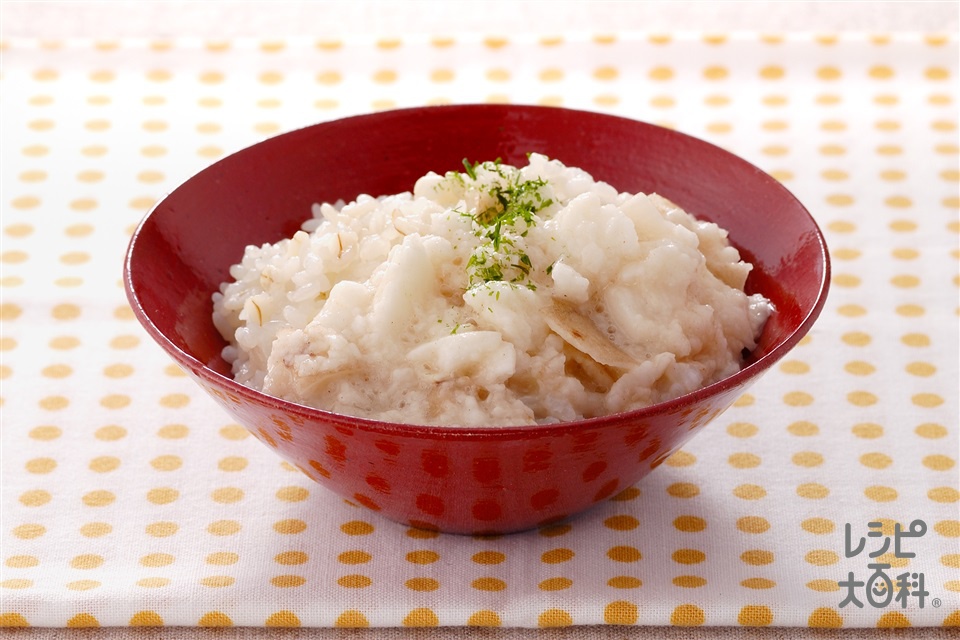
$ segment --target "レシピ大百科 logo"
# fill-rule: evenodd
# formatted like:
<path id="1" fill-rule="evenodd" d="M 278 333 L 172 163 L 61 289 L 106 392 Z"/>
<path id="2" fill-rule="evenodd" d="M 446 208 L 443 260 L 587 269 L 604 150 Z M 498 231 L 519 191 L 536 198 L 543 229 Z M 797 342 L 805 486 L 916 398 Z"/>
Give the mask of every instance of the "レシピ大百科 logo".
<path id="1" fill-rule="evenodd" d="M 880 561 L 882 556 L 890 552 L 891 542 L 893 557 L 899 559 L 915 558 L 916 553 L 905 550 L 904 538 L 921 538 L 927 531 L 927 524 L 920 519 L 912 521 L 905 531 L 899 523 L 895 524 L 893 536 L 883 535 L 883 522 L 869 522 L 867 538 L 859 537 L 855 541 L 850 523 L 845 525 L 845 558 L 853 558 L 866 551 L 869 559 L 878 560 L 865 565 L 870 574 L 864 580 L 857 580 L 854 572 L 849 572 L 846 580 L 838 581 L 838 586 L 846 591 L 846 596 L 839 604 L 840 609 L 851 604 L 862 609 L 865 605 L 858 597 L 861 587 L 864 598 L 868 604 L 876 608 L 885 608 L 895 600 L 903 608 L 907 608 L 910 599 L 914 597 L 919 608 L 924 608 L 929 593 L 924 587 L 924 573 L 915 571 L 908 571 L 891 577 L 888 572 L 892 567 L 892 563 Z M 868 539 L 882 539 L 873 541 L 868 546 Z M 935 598 L 934 607 L 938 604 Z"/>

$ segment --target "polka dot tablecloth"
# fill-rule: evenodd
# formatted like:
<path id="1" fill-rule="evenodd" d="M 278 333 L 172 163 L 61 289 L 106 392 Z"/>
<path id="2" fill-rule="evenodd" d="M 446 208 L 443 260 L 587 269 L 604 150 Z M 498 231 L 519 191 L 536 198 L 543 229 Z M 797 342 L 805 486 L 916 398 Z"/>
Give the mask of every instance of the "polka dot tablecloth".
<path id="1" fill-rule="evenodd" d="M 4 40 L 0 98 L 2 109 L 2 549 L 0 623 L 5 626 L 537 626 L 596 625 L 957 626 L 960 622 L 960 516 L 958 512 L 958 226 L 957 41 L 954 35 L 653 34 L 632 32 L 557 36 L 242 40 Z M 540 530 L 503 537 L 447 536 L 408 528 L 328 493 L 260 444 L 200 392 L 142 331 L 126 302 L 120 280 L 123 254 L 134 227 L 155 201 L 206 164 L 266 137 L 318 121 L 395 107 L 466 102 L 534 103 L 603 111 L 673 127 L 730 149 L 777 177 L 807 205 L 826 234 L 835 267 L 829 302 L 815 328 L 784 361 L 655 473 L 578 518 Z"/>

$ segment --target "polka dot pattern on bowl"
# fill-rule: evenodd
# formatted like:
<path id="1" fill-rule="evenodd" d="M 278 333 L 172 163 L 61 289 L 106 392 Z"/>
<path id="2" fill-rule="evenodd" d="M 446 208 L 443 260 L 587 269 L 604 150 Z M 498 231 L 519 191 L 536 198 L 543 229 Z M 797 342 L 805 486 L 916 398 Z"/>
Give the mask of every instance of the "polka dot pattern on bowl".
<path id="1" fill-rule="evenodd" d="M 3 41 L 2 294 L 3 521 L 0 626 L 259 626 L 268 627 L 669 625 L 850 627 L 960 625 L 957 363 L 959 237 L 956 36 L 617 33 L 569 35 L 238 40 Z M 820 321 L 796 349 L 712 425 L 637 486 L 623 488 L 580 518 L 511 536 L 450 536 L 387 522 L 359 501 L 338 499 L 235 424 L 144 335 L 125 300 L 119 277 L 127 241 L 144 213 L 169 190 L 213 161 L 266 137 L 315 122 L 384 109 L 469 102 L 538 104 L 601 111 L 671 127 L 716 143 L 771 173 L 803 201 L 825 231 L 833 260 L 832 292 Z M 869 580 L 867 552 L 847 558 L 844 533 L 868 540 L 870 522 L 885 537 L 919 519 L 926 533 L 903 543 L 914 558 L 879 553 L 894 578 L 905 571 L 925 576 L 925 607 L 842 607 L 846 579 Z"/>

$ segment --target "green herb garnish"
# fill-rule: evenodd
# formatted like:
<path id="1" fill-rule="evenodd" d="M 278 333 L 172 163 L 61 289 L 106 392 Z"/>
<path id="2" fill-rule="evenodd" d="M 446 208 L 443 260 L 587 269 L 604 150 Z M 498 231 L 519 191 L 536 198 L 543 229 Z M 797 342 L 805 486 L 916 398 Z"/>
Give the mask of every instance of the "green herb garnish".
<path id="1" fill-rule="evenodd" d="M 463 158 L 462 163 L 468 175 L 471 179 L 475 180 L 477 179 L 476 170 L 478 163 L 471 164 L 467 158 Z"/>
<path id="2" fill-rule="evenodd" d="M 463 164 L 472 179 L 477 180 L 477 169 L 481 168 L 496 173 L 502 180 L 495 180 L 485 191 L 493 201 L 491 205 L 475 214 L 460 214 L 471 219 L 476 236 L 483 239 L 482 243 L 474 250 L 467 263 L 471 287 L 490 282 L 508 282 L 512 284 L 523 284 L 532 290 L 537 287 L 528 279 L 533 267 L 531 259 L 518 243 L 537 222 L 536 213 L 552 205 L 553 201 L 542 196 L 539 190 L 547 184 L 544 179 L 522 180 L 518 171 L 507 175 L 501 167 L 499 158 L 495 162 L 471 163 L 465 158 Z"/>

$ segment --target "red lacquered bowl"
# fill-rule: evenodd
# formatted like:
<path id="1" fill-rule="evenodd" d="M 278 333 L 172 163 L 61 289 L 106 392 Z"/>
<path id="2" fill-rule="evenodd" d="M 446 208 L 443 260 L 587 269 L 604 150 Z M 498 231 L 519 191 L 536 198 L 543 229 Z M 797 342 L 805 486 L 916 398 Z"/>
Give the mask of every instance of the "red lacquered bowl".
<path id="1" fill-rule="evenodd" d="M 668 129 L 614 116 L 555 108 L 496 105 L 465 105 L 397 110 L 324 123 L 280 135 L 229 156 L 191 178 L 155 206 L 132 237 L 125 265 L 125 284 L 130 304 L 147 331 L 200 385 L 256 437 L 328 489 L 392 519 L 418 527 L 461 533 L 505 533 L 560 521 L 636 483 L 733 402 L 747 386 L 797 344 L 819 315 L 828 290 L 829 262 L 823 235 L 803 205 L 772 177 L 718 147 Z M 572 423 L 481 429 L 384 423 L 325 412 L 274 398 L 235 383 L 220 351 L 226 345 L 212 323 L 212 296 L 247 246 L 290 237 L 309 216 L 312 203 L 410 191 L 416 178 L 431 170 L 440 173 L 461 168 L 461 159 L 501 159 L 508 164 L 523 165 L 532 150 L 585 170 L 622 191 L 660 193 L 693 214 L 729 229 L 731 241 L 754 266 L 746 290 L 765 294 L 777 308 L 742 371 L 688 395 L 637 411 Z"/>

